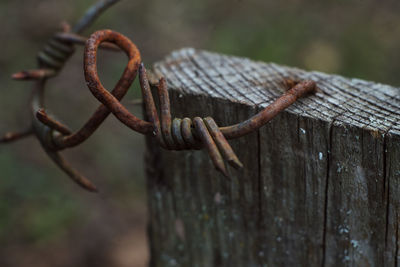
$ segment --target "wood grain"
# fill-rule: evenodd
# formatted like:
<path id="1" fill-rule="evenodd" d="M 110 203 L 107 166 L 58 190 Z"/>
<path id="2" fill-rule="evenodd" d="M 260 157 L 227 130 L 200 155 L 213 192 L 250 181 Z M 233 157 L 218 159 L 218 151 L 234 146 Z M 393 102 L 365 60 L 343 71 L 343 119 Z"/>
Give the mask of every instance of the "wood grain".
<path id="1" fill-rule="evenodd" d="M 397 266 L 399 253 L 400 157 L 400 89 L 382 84 L 293 68 L 187 48 L 174 52 L 164 60 L 154 65 L 154 73 L 167 79 L 174 117 L 212 116 L 220 126 L 236 123 L 247 118 L 268 105 L 285 91 L 284 78 L 299 80 L 311 79 L 317 82 L 318 92 L 314 95 L 301 99 L 258 131 L 242 138 L 229 141 L 245 167 L 240 171 L 230 168 L 230 179 L 225 178 L 215 170 L 205 151 L 186 151 L 174 152 L 162 150 L 149 138 L 147 158 L 149 205 L 150 209 L 149 232 L 151 247 L 151 266 Z"/>

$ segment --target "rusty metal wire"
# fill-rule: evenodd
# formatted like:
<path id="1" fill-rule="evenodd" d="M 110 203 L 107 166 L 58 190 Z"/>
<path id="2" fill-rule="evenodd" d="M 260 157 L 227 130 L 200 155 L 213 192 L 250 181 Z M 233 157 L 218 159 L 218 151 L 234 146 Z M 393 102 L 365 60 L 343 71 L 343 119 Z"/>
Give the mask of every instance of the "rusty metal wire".
<path id="1" fill-rule="evenodd" d="M 94 20 L 98 17 L 106 10 L 118 2 L 120 1 L 118 0 L 100 0 L 92 6 L 86 11 L 84 15 L 76 24 L 73 29 L 73 32 L 77 33 L 81 33 L 82 32 L 90 25 L 91 25 Z"/>
<path id="2" fill-rule="evenodd" d="M 139 50 L 127 37 L 111 30 L 104 30 L 95 32 L 87 39 L 77 34 L 89 25 L 100 13 L 117 1 L 113 0 L 99 2 L 87 12 L 71 33 L 70 26 L 64 26 L 64 31 L 54 35 L 38 55 L 38 63 L 39 69 L 19 72 L 13 75 L 13 79 L 24 80 L 35 80 L 31 99 L 32 125 L 26 130 L 19 133 L 8 133 L 0 139 L 0 143 L 11 142 L 34 134 L 48 155 L 71 179 L 84 188 L 90 191 L 97 191 L 95 185 L 69 165 L 59 154 L 60 150 L 79 145 L 92 135 L 107 117 L 111 113 L 124 124 L 133 130 L 142 134 L 153 136 L 162 148 L 169 150 L 182 150 L 206 148 L 217 170 L 228 176 L 225 161 L 235 168 L 243 168 L 242 164 L 234 152 L 227 140 L 240 137 L 258 129 L 298 99 L 315 90 L 316 86 L 314 81 L 303 81 L 298 83 L 290 82 L 290 89 L 273 103 L 257 114 L 245 121 L 231 126 L 219 127 L 212 117 L 200 118 L 176 118 L 172 119 L 168 92 L 165 79 L 161 78 L 156 86 L 160 105 L 160 118 L 155 104 L 145 68 L 142 62 Z M 74 132 L 67 126 L 48 115 L 44 105 L 45 86 L 47 79 L 57 75 L 74 51 L 74 45 L 85 43 L 84 60 L 84 71 L 87 86 L 96 99 L 102 103 L 79 131 Z M 123 51 L 128 57 L 128 63 L 119 81 L 111 92 L 105 89 L 100 81 L 97 71 L 97 54 L 98 48 L 102 48 Z M 120 102 L 127 92 L 139 71 L 140 84 L 147 121 L 138 118 L 129 112 Z"/>
<path id="3" fill-rule="evenodd" d="M 94 115 L 98 120 L 97 124 L 93 124 L 92 122 L 86 123 L 82 129 L 73 135 L 69 128 L 46 114 L 45 110 L 44 101 L 45 87 L 47 79 L 56 76 L 74 52 L 75 49 L 74 44 L 84 44 L 86 38 L 77 34 L 81 32 L 91 24 L 103 12 L 109 7 L 120 0 L 101 0 L 94 4 L 84 15 L 71 32 L 70 26 L 66 24 L 63 25 L 63 32 L 55 34 L 46 44 L 42 50 L 37 54 L 38 69 L 22 71 L 12 75 L 12 78 L 18 80 L 31 80 L 35 81 L 30 102 L 32 124 L 25 130 L 20 132 L 9 132 L 0 138 L 0 143 L 8 143 L 33 135 L 38 139 L 45 151 L 49 156 L 71 179 L 84 188 L 90 191 L 97 191 L 95 185 L 78 172 L 73 169 L 70 165 L 57 151 L 63 148 L 71 147 L 81 143 L 89 137 L 105 119 L 109 113 L 105 108 L 98 108 Z M 116 97 L 121 98 L 125 94 L 128 87 L 125 78 L 116 90 Z M 70 137 L 68 142 L 63 139 L 59 144 L 55 142 L 57 136 Z M 113 50 L 119 50 L 115 46 L 105 43 L 101 47 Z M 140 56 L 135 60 L 140 63 Z M 140 54 L 136 49 L 137 55 Z"/>
<path id="4" fill-rule="evenodd" d="M 98 76 L 96 63 L 98 46 L 104 42 L 110 42 L 117 45 L 129 55 L 129 47 L 136 47 L 128 38 L 116 32 L 109 30 L 101 30 L 91 35 L 86 44 L 84 58 L 85 77 L 88 88 L 97 99 L 113 113 L 116 118 L 131 129 L 140 133 L 154 136 L 161 147 L 170 150 L 178 150 L 206 148 L 216 168 L 226 176 L 228 175 L 224 160 L 234 167 L 239 169 L 243 166 L 229 144 L 226 139 L 238 138 L 256 130 L 265 124 L 298 99 L 315 90 L 316 86 L 315 81 L 303 81 L 294 85 L 272 104 L 257 114 L 245 121 L 234 125 L 219 128 L 211 117 L 204 118 L 196 117 L 192 119 L 188 118 L 181 119 L 177 118 L 171 119 L 170 103 L 165 79 L 161 78 L 157 86 L 158 95 L 160 103 L 160 120 L 156 107 L 143 63 L 139 67 L 139 76 L 145 110 L 148 121 L 139 119 L 128 111 L 113 94 L 107 91 L 102 85 Z"/>

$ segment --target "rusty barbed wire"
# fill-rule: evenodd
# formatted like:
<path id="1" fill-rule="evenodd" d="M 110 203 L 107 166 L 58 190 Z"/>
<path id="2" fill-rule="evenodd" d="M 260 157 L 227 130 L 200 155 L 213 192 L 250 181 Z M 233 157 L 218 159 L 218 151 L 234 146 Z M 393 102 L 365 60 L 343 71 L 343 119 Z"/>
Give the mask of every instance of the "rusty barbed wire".
<path id="1" fill-rule="evenodd" d="M 165 79 L 161 78 L 156 86 L 160 105 L 160 119 L 153 97 L 145 68 L 138 49 L 132 41 L 120 33 L 110 30 L 102 30 L 94 33 L 87 39 L 77 34 L 83 30 L 100 12 L 117 1 L 111 0 L 100 2 L 85 15 L 80 24 L 71 33 L 70 26 L 64 26 L 63 32 L 55 34 L 38 55 L 38 63 L 39 69 L 20 72 L 13 75 L 13 79 L 24 80 L 36 80 L 31 99 L 32 125 L 25 131 L 18 133 L 8 133 L 0 139 L 0 143 L 10 142 L 34 134 L 48 155 L 71 179 L 84 188 L 90 191 L 97 191 L 95 185 L 81 174 L 73 169 L 59 154 L 60 150 L 78 145 L 90 137 L 111 113 L 124 124 L 136 132 L 155 137 L 160 146 L 168 150 L 182 150 L 206 148 L 215 167 L 224 175 L 228 176 L 225 161 L 235 168 L 243 168 L 242 164 L 231 147 L 227 140 L 240 137 L 258 129 L 298 99 L 315 90 L 316 86 L 314 81 L 291 82 L 291 88 L 273 103 L 257 114 L 245 121 L 231 126 L 219 127 L 212 117 L 200 118 L 176 118 L 172 119 L 168 92 Z M 46 79 L 56 76 L 73 53 L 76 44 L 85 44 L 84 59 L 84 69 L 86 84 L 93 95 L 102 103 L 79 131 L 74 132 L 67 126 L 48 115 L 43 104 Z M 111 92 L 105 89 L 100 81 L 97 71 L 97 54 L 98 48 L 122 51 L 128 56 L 128 63 L 119 81 Z M 139 72 L 139 79 L 147 121 L 138 118 L 129 112 L 120 102 L 136 77 Z"/>
<path id="2" fill-rule="evenodd" d="M 104 42 L 114 43 L 126 52 L 135 45 L 128 38 L 121 34 L 110 30 L 102 30 L 92 34 L 86 43 L 84 55 L 84 67 L 86 84 L 94 96 L 113 113 L 116 118 L 131 129 L 140 133 L 154 136 L 161 147 L 170 150 L 178 150 L 206 148 L 216 168 L 228 177 L 224 159 L 235 168 L 239 168 L 243 166 L 227 141 L 227 139 L 237 138 L 257 130 L 298 99 L 315 90 L 316 86 L 315 82 L 310 80 L 297 83 L 280 97 L 262 111 L 245 121 L 234 125 L 219 128 L 212 117 L 203 118 L 197 117 L 192 119 L 188 118 L 181 119 L 177 118 L 172 120 L 171 115 L 169 98 L 165 80 L 161 78 L 156 86 L 160 103 L 160 120 L 156 107 L 143 63 L 139 67 L 139 77 L 145 111 L 148 121 L 141 120 L 129 112 L 112 93 L 108 92 L 103 86 L 98 76 L 97 69 L 97 50 L 100 44 Z"/>
<path id="3" fill-rule="evenodd" d="M 45 87 L 47 79 L 56 76 L 74 52 L 75 48 L 75 44 L 82 45 L 88 39 L 77 34 L 81 32 L 91 24 L 103 12 L 109 7 L 120 0 L 102 0 L 97 2 L 91 7 L 87 11 L 76 25 L 72 31 L 70 26 L 64 22 L 63 27 L 63 32 L 55 34 L 46 44 L 42 50 L 37 54 L 38 69 L 22 71 L 14 74 L 12 78 L 18 80 L 31 80 L 35 81 L 30 102 L 31 114 L 31 124 L 26 130 L 19 132 L 9 132 L 0 138 L 0 143 L 8 143 L 33 135 L 38 139 L 44 150 L 53 161 L 61 169 L 74 181 L 84 188 L 90 191 L 97 191 L 96 186 L 81 174 L 72 168 L 68 162 L 57 152 L 59 150 L 79 144 L 85 140 L 94 132 L 104 119 L 108 116 L 109 112 L 104 108 L 99 107 L 93 116 L 97 118 L 97 124 L 92 122 L 86 123 L 82 129 L 75 134 L 71 134 L 71 130 L 68 127 L 47 115 L 45 111 L 44 101 Z M 125 78 L 115 92 L 116 98 L 121 98 L 127 89 Z M 70 136 L 69 142 L 65 141 L 60 144 L 54 142 L 57 135 Z M 112 44 L 103 43 L 101 47 L 113 50 L 120 50 Z M 139 63 L 141 58 L 137 49 L 136 51 L 138 56 L 135 60 Z M 135 71 L 132 73 L 126 73 L 134 76 Z"/>

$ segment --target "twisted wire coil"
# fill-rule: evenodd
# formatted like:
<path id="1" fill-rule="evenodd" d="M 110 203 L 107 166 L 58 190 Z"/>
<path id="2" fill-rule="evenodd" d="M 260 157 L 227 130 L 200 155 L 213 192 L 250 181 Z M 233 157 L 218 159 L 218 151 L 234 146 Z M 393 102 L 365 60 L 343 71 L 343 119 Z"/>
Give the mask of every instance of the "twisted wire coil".
<path id="1" fill-rule="evenodd" d="M 90 191 L 97 191 L 95 185 L 89 180 L 71 167 L 58 152 L 63 149 L 76 146 L 88 139 L 111 113 L 126 126 L 139 133 L 153 136 L 161 147 L 168 150 L 182 150 L 206 148 L 217 170 L 228 176 L 225 162 L 236 168 L 243 168 L 242 164 L 229 144 L 227 140 L 240 137 L 258 129 L 298 99 L 315 90 L 316 86 L 314 81 L 304 81 L 292 84 L 293 86 L 269 106 L 249 119 L 231 126 L 219 127 L 212 117 L 176 118 L 172 119 L 168 92 L 165 78 L 161 78 L 156 86 L 160 105 L 160 118 L 157 110 L 150 87 L 145 67 L 141 61 L 140 53 L 135 44 L 122 34 L 109 30 L 103 30 L 95 32 L 87 39 L 67 30 L 53 36 L 38 55 L 38 69 L 16 73 L 13 78 L 23 80 L 36 80 L 31 102 L 32 116 L 32 126 L 26 131 L 19 133 L 9 133 L 0 139 L 0 143 L 13 141 L 27 136 L 34 133 L 49 156 L 71 179 L 84 188 Z M 87 86 L 93 95 L 101 104 L 83 126 L 77 132 L 72 132 L 70 128 L 47 114 L 43 103 L 45 82 L 47 78 L 55 76 L 74 52 L 74 44 L 85 44 L 84 59 L 84 73 Z M 98 48 L 103 48 L 115 50 L 122 50 L 128 56 L 128 62 L 121 77 L 111 92 L 105 89 L 98 76 L 97 69 L 97 56 Z M 130 113 L 120 102 L 136 77 L 138 72 L 145 111 L 147 120 L 143 120 Z"/>
<path id="2" fill-rule="evenodd" d="M 98 76 L 96 63 L 97 55 L 97 49 L 102 42 L 110 42 L 115 44 L 123 50 L 128 46 L 134 45 L 128 38 L 121 34 L 110 30 L 102 30 L 92 34 L 86 44 L 84 58 L 85 79 L 89 89 L 95 97 L 109 109 L 118 120 L 133 130 L 145 134 L 153 134 L 162 148 L 171 150 L 198 149 L 205 145 L 216 168 L 227 176 L 227 171 L 223 159 L 236 168 L 243 167 L 241 163 L 225 138 L 236 138 L 247 134 L 259 128 L 299 98 L 315 90 L 315 81 L 305 81 L 297 84 L 271 105 L 254 116 L 243 122 L 230 126 L 219 128 L 213 119 L 209 117 L 203 119 L 199 117 L 179 119 L 180 118 L 171 119 L 170 104 L 165 79 L 161 78 L 157 86 L 158 95 L 160 102 L 160 120 L 153 98 L 144 65 L 140 64 L 139 76 L 145 110 L 148 121 L 141 120 L 131 113 L 109 92 L 103 86 Z"/>

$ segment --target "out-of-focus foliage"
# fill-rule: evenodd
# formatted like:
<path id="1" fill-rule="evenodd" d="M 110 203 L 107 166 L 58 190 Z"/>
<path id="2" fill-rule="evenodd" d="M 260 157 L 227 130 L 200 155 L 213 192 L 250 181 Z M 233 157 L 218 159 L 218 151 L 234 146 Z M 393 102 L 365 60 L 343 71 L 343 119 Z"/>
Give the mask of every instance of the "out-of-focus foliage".
<path id="1" fill-rule="evenodd" d="M 400 76 L 396 73 L 400 68 L 400 1 L 348 0 L 290 0 L 286 1 L 260 0 L 147 0 L 143 1 L 122 1 L 108 11 L 86 33 L 103 28 L 110 28 L 128 35 L 138 46 L 147 67 L 174 49 L 188 46 L 288 65 L 366 79 L 400 86 Z M 143 175 L 143 137 L 131 131 L 110 117 L 95 135 L 81 147 L 66 151 L 68 158 L 100 187 L 101 193 L 96 195 L 85 192 L 67 179 L 45 156 L 36 141 L 29 139 L 13 144 L 0 146 L 0 266 L 136 266 L 142 266 L 146 259 L 145 220 L 145 183 Z M 59 29 L 60 21 L 74 22 L 93 1 L 71 0 L 44 1 L 22 0 L 1 0 L 0 5 L 1 39 L 0 70 L 0 133 L 25 127 L 29 118 L 28 104 L 30 83 L 12 81 L 9 77 L 13 72 L 35 67 L 35 55 L 51 34 Z M 77 129 L 98 105 L 85 86 L 82 68 L 82 49 L 78 48 L 75 55 L 58 78 L 52 80 L 49 87 L 48 106 L 55 115 Z M 106 86 L 110 89 L 118 78 L 126 61 L 123 55 L 104 51 L 99 61 L 100 75 Z M 124 101 L 127 106 L 130 99 L 140 96 L 136 84 Z M 141 109 L 131 107 L 137 114 Z"/>

